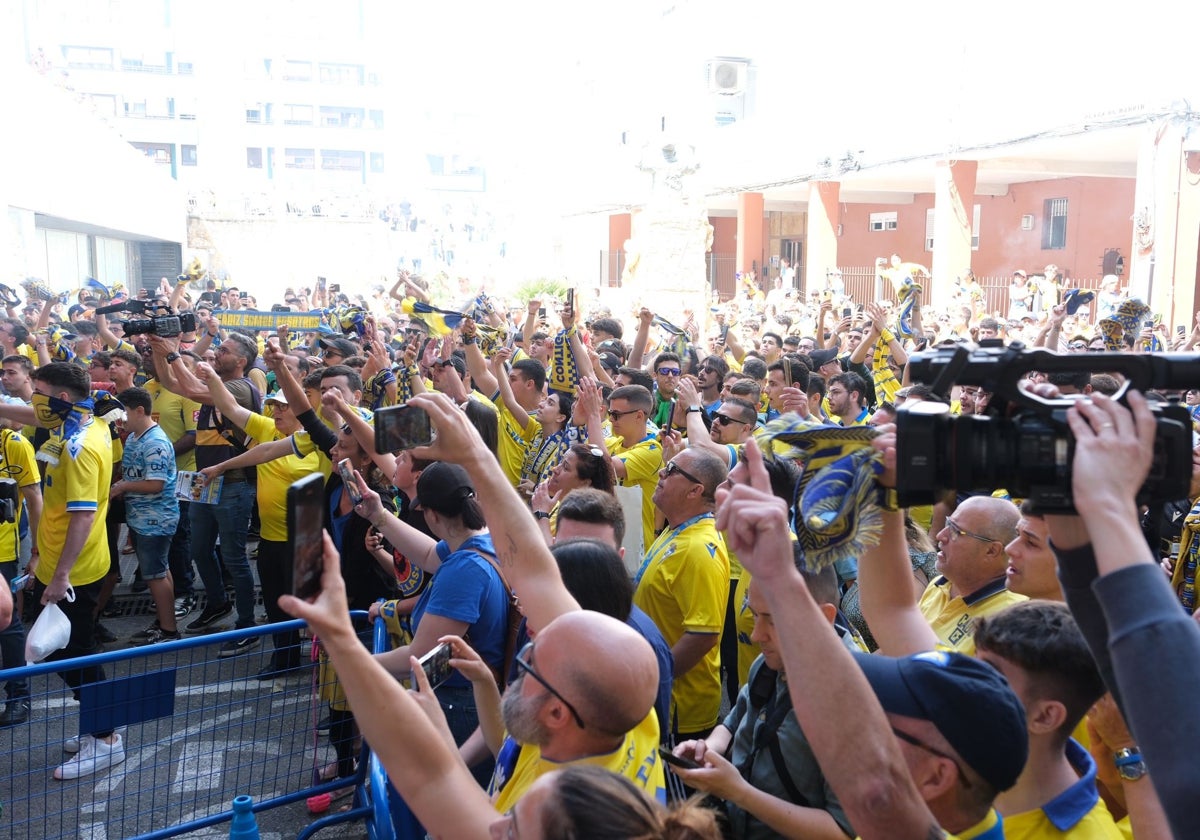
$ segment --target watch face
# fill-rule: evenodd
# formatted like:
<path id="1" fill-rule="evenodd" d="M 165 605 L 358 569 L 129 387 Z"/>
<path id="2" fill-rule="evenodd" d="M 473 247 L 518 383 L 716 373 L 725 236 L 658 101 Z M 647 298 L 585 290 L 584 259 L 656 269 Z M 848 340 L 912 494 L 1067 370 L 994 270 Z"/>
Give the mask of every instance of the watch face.
<path id="1" fill-rule="evenodd" d="M 1121 778 L 1127 781 L 1135 781 L 1142 778 L 1146 774 L 1147 770 L 1146 765 L 1144 761 L 1137 761 L 1131 763 L 1118 766 L 1118 771 Z"/>

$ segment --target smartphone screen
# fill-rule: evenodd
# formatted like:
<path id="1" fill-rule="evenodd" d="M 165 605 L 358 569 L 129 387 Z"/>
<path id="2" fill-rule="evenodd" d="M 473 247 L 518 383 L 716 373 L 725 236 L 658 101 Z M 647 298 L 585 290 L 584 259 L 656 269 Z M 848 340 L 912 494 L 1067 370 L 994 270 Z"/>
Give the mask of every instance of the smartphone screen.
<path id="1" fill-rule="evenodd" d="M 541 307 L 538 311 L 538 319 L 545 319 L 547 314 L 546 307 Z"/>
<path id="2" fill-rule="evenodd" d="M 319 594 L 321 589 L 323 542 L 323 523 L 324 479 L 320 472 L 308 475 L 289 486 L 287 493 L 287 519 L 288 549 L 293 559 L 293 593 L 296 597 L 307 600 Z"/>
<path id="3" fill-rule="evenodd" d="M 574 313 L 574 289 L 572 288 L 567 290 L 566 307 L 573 315 Z"/>
<path id="4" fill-rule="evenodd" d="M 344 486 L 354 505 L 360 504 L 363 497 L 359 491 L 354 469 L 349 459 L 343 459 L 338 464 L 338 470 L 343 482 Z"/>
<path id="5" fill-rule="evenodd" d="M 848 307 L 842 308 L 842 317 L 845 318 L 851 317 L 852 313 L 852 308 Z"/>
<path id="6" fill-rule="evenodd" d="M 454 669 L 450 666 L 451 652 L 450 644 L 442 643 L 418 660 L 432 689 L 436 689 L 452 675 Z"/>
<path id="7" fill-rule="evenodd" d="M 405 404 L 379 409 L 374 415 L 375 443 L 376 452 L 382 454 L 429 445 L 432 441 L 432 426 L 428 413 L 423 409 Z"/>
<path id="8" fill-rule="evenodd" d="M 326 278 L 318 276 L 316 285 L 318 289 L 324 289 L 326 286 Z"/>
<path id="9" fill-rule="evenodd" d="M 671 751 L 659 747 L 659 754 L 663 761 L 673 766 L 685 769 L 698 769 L 702 766 L 693 760 L 674 755 Z"/>

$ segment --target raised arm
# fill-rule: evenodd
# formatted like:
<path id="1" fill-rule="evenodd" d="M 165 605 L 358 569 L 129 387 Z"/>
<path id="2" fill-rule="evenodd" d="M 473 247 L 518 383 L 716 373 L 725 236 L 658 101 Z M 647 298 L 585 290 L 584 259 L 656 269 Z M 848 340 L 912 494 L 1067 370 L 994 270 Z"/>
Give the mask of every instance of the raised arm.
<path id="1" fill-rule="evenodd" d="M 678 399 L 688 407 L 685 417 L 688 447 L 706 450 L 716 455 L 726 464 L 729 460 L 729 452 L 726 446 L 714 442 L 702 419 L 703 407 L 699 394 L 691 378 L 682 378 L 677 387 Z M 702 409 L 698 412 L 691 409 Z"/>
<path id="2" fill-rule="evenodd" d="M 488 363 L 479 348 L 477 329 L 474 321 L 469 318 L 464 318 L 461 326 L 467 365 L 472 380 L 477 389 L 486 396 L 491 397 L 496 394 L 499 388 L 497 378 L 489 368 Z"/>
<path id="3" fill-rule="evenodd" d="M 201 362 L 196 364 L 196 377 L 206 385 L 211 403 L 222 415 L 244 431 L 249 422 L 252 412 L 247 408 L 239 404 L 223 383 L 218 374 L 207 363 Z"/>
<path id="4" fill-rule="evenodd" d="M 511 414 L 519 427 L 523 429 L 529 424 L 529 414 L 516 399 L 503 366 L 512 357 L 512 350 L 508 348 L 500 348 L 488 362 L 491 373 L 497 384 L 499 392 L 499 398 Z"/>
<path id="5" fill-rule="evenodd" d="M 649 339 L 649 330 L 655 314 L 647 308 L 643 307 L 638 312 L 638 327 L 627 364 L 631 367 L 640 368 L 644 366 L 644 355 Z"/>
<path id="6" fill-rule="evenodd" d="M 374 427 L 368 423 L 354 407 L 345 402 L 340 392 L 335 389 L 331 389 L 322 395 L 322 405 L 327 416 L 339 416 L 344 424 L 348 425 L 360 447 L 371 455 L 372 460 L 385 476 L 392 477 L 396 468 L 396 458 L 391 452 L 378 453 L 375 448 L 375 440 Z"/>

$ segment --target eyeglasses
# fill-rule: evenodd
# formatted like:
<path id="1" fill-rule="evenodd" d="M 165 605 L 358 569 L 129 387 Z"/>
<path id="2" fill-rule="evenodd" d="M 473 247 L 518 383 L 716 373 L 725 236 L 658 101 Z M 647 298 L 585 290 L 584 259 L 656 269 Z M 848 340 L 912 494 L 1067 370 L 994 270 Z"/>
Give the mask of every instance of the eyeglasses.
<path id="1" fill-rule="evenodd" d="M 607 413 L 610 420 L 617 420 L 621 417 L 641 411 L 641 409 L 632 409 L 624 411 L 609 409 Z"/>
<path id="2" fill-rule="evenodd" d="M 718 413 L 713 418 L 713 424 L 727 425 L 731 423 L 740 423 L 745 425 L 749 425 L 748 421 L 742 420 Z"/>
<path id="3" fill-rule="evenodd" d="M 660 368 L 656 371 L 658 375 L 665 376 L 679 377 L 682 372 L 681 368 Z"/>
<path id="4" fill-rule="evenodd" d="M 1087 352 L 1092 353 L 1100 353 L 1107 352 L 1107 347 L 1093 347 L 1089 346 L 1087 349 Z"/>
<path id="5" fill-rule="evenodd" d="M 964 529 L 957 525 L 951 518 L 947 517 L 945 521 L 945 527 L 950 530 L 952 540 L 959 538 L 961 536 L 966 536 L 985 543 L 995 543 L 999 541 Z"/>
<path id="6" fill-rule="evenodd" d="M 1081 342 L 1077 343 L 1072 343 L 1068 345 L 1068 349 L 1075 351 L 1083 351 L 1088 349 L 1087 345 Z"/>
<path id="7" fill-rule="evenodd" d="M 328 349 L 324 349 L 321 354 L 322 358 L 331 358 L 329 357 L 345 358 L 344 355 L 336 351 Z"/>
<path id="8" fill-rule="evenodd" d="M 719 370 L 716 368 L 708 366 L 704 366 L 699 369 L 699 372 L 706 374 L 719 373 Z"/>
<path id="9" fill-rule="evenodd" d="M 660 472 L 660 479 L 664 480 L 674 474 L 679 474 L 689 481 L 699 485 L 704 486 L 704 482 L 686 471 L 678 465 L 675 461 L 670 461 Z"/>
<path id="10" fill-rule="evenodd" d="M 545 680 L 534 668 L 529 659 L 534 647 L 534 642 L 528 642 L 514 658 L 515 663 L 521 671 L 530 676 L 540 684 L 553 696 L 565 705 L 572 715 L 580 729 L 586 729 L 584 722 L 576 708 Z"/>
<path id="11" fill-rule="evenodd" d="M 893 727 L 892 732 L 898 739 L 941 758 L 949 760 L 953 763 L 957 770 L 964 789 L 971 789 L 972 785 L 961 764 L 952 756 L 942 751 L 937 749 L 908 733 Z"/>

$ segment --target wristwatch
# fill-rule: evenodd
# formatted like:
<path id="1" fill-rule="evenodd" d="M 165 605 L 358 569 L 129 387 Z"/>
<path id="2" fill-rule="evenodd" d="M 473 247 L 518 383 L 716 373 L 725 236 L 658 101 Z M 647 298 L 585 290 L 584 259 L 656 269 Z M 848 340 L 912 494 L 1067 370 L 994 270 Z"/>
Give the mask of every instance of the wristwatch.
<path id="1" fill-rule="evenodd" d="M 176 352 L 172 351 L 166 355 L 165 359 L 168 364 L 172 364 L 173 363 L 180 358 L 180 354 Z"/>
<path id="2" fill-rule="evenodd" d="M 702 412 L 703 408 L 699 406 L 690 406 L 686 409 L 686 413 L 691 413 Z"/>
<path id="3" fill-rule="evenodd" d="M 540 520 L 549 520 L 551 517 L 551 513 L 544 511 L 535 511 L 534 513 L 535 519 Z"/>
<path id="4" fill-rule="evenodd" d="M 1113 753 L 1113 761 L 1122 780 L 1127 781 L 1135 781 L 1140 779 L 1147 773 L 1147 767 L 1139 748 L 1135 746 L 1131 748 L 1123 748 Z"/>

